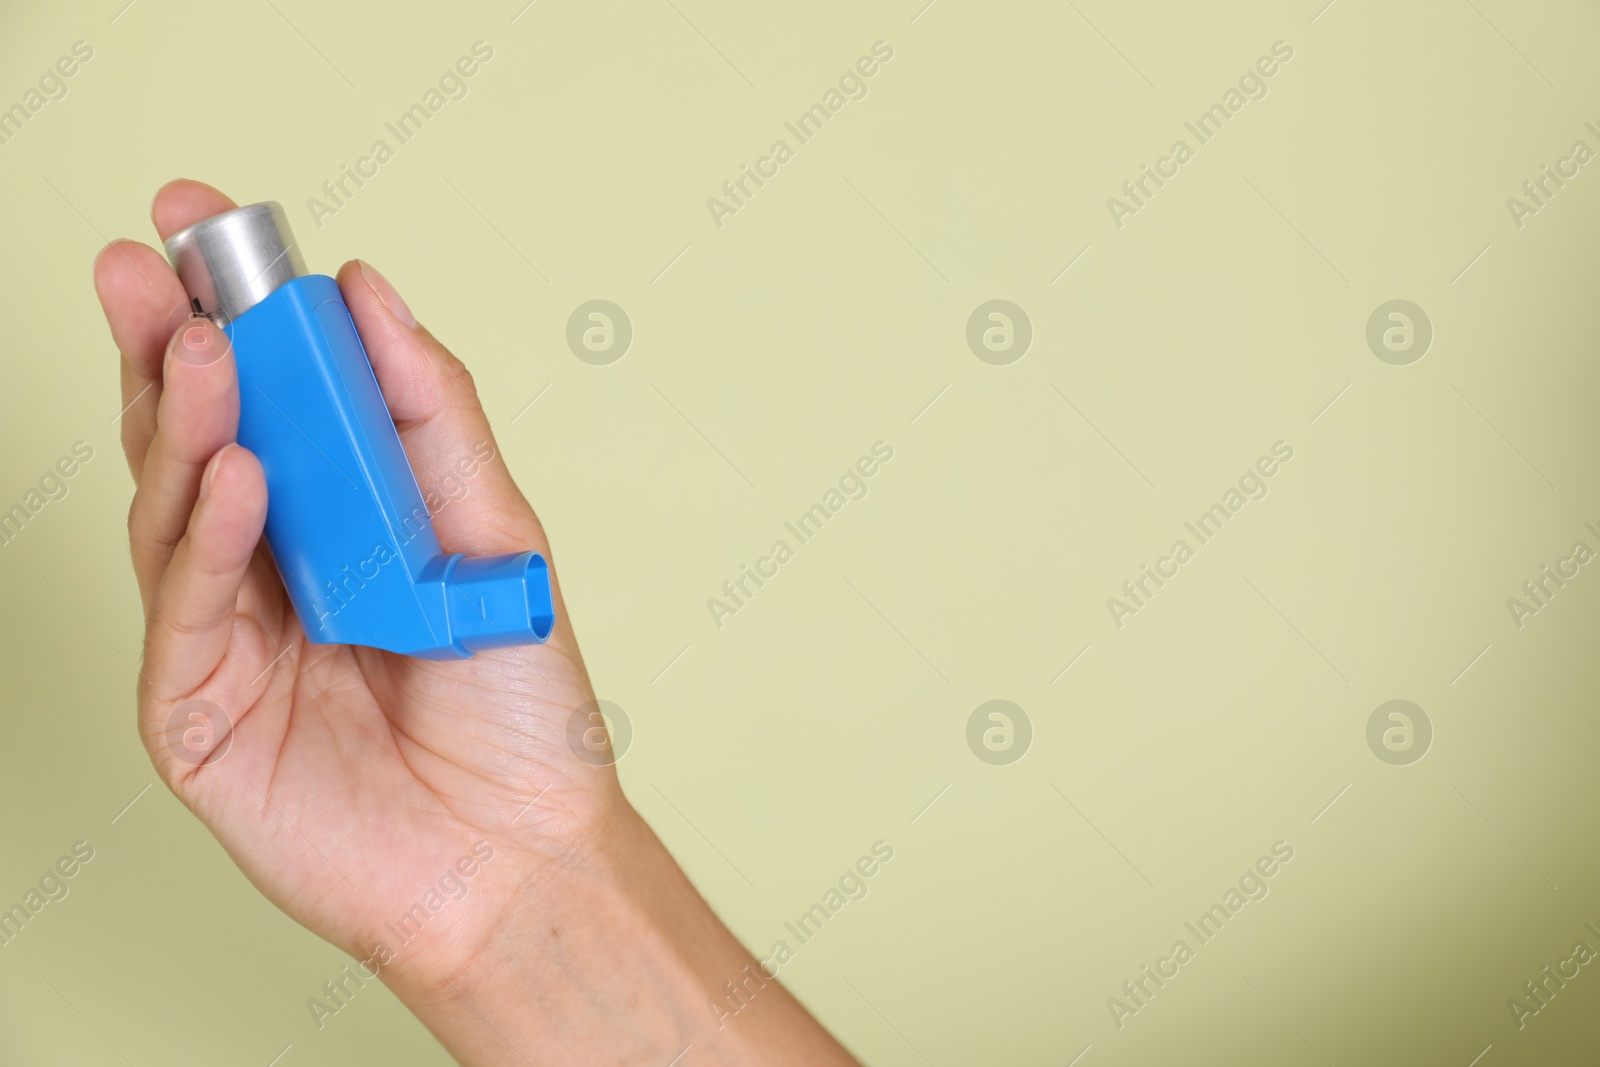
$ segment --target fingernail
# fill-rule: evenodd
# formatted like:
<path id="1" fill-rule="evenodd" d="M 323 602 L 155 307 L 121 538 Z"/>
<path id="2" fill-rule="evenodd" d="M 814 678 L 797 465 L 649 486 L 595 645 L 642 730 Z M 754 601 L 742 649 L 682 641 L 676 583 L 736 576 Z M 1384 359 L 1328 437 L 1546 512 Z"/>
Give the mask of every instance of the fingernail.
<path id="1" fill-rule="evenodd" d="M 231 446 L 225 446 L 214 455 L 208 464 L 203 476 L 199 491 L 199 500 L 205 500 L 210 491 L 220 464 L 220 456 Z"/>
<path id="2" fill-rule="evenodd" d="M 362 274 L 394 317 L 408 327 L 414 328 L 419 324 L 404 301 L 393 287 L 375 268 L 365 261 L 359 261 Z"/>
<path id="3" fill-rule="evenodd" d="M 175 334 L 169 347 L 174 356 L 194 366 L 206 366 L 216 362 L 227 352 L 232 345 L 227 335 L 208 320 L 195 317 L 179 328 Z"/>

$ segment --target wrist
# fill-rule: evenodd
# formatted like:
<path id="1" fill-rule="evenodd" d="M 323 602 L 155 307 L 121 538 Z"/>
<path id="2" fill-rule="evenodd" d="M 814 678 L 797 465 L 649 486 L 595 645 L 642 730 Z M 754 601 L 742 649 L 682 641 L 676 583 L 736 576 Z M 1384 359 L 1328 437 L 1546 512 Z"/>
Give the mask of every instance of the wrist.
<path id="1" fill-rule="evenodd" d="M 696 977 L 653 918 L 647 897 L 652 876 L 646 840 L 654 837 L 625 802 L 558 855 L 545 856 L 529 866 L 480 946 L 457 971 L 443 976 L 396 972 L 385 981 L 459 1059 L 469 1064 L 585 1061 L 602 1048 L 621 1063 L 652 1058 L 691 1026 L 685 1005 L 692 1003 Z M 683 1047 L 681 1042 L 660 1058 L 666 1063 Z"/>
<path id="2" fill-rule="evenodd" d="M 748 1010 L 726 1025 L 714 1009 L 726 983 L 765 974 L 705 904 L 639 815 L 623 801 L 592 833 L 561 856 L 543 861 L 517 888 L 480 949 L 455 974 L 427 984 L 408 985 L 402 973 L 385 980 L 461 1062 L 472 1065 L 577 1062 L 669 1063 L 691 1046 L 696 1064 L 854 1063 L 773 978 L 764 979 Z"/>

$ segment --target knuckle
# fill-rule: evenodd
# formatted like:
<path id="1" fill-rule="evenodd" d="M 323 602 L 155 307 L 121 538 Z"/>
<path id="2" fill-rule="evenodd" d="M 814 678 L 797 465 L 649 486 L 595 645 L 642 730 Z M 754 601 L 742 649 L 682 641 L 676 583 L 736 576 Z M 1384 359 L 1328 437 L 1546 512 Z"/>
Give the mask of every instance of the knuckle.
<path id="1" fill-rule="evenodd" d="M 171 524 L 162 522 L 151 513 L 150 501 L 140 492 L 136 492 L 128 512 L 127 523 L 130 544 L 137 550 L 159 549 L 163 551 L 171 551 L 182 537 L 183 530 Z"/>
<path id="2" fill-rule="evenodd" d="M 451 393 L 463 392 L 469 395 L 476 395 L 475 380 L 466 364 L 449 351 L 440 347 L 437 352 L 436 358 L 440 379 Z"/>
<path id="3" fill-rule="evenodd" d="M 150 628 L 181 637 L 194 637 L 208 635 L 217 626 L 217 619 L 210 617 L 183 617 L 166 608 L 159 607 L 152 611 L 149 622 Z"/>

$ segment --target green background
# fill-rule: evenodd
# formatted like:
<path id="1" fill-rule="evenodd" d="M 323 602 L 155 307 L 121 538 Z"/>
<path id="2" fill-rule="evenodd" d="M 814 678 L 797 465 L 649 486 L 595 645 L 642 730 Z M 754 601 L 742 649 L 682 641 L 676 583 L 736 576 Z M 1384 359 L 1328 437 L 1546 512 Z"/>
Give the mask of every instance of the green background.
<path id="1" fill-rule="evenodd" d="M 730 926 L 761 954 L 878 839 L 896 856 L 783 970 L 784 981 L 870 1064 L 1557 1064 L 1590 1062 L 1600 1038 L 1600 965 L 1590 964 L 1519 1031 L 1506 1002 L 1600 923 L 1595 709 L 1600 578 L 1587 566 L 1519 629 L 1505 602 L 1600 523 L 1594 400 L 1600 168 L 1587 166 L 1519 228 L 1505 202 L 1600 124 L 1599 17 L 1591 5 L 1480 0 L 981 4 L 963 0 L 757 5 L 694 0 L 363 5 L 106 1 L 6 7 L 0 18 L 0 107 L 19 101 L 77 40 L 95 54 L 0 152 L 5 383 L 0 393 L 0 508 L 16 503 L 80 439 L 95 457 L 0 555 L 0 901 L 9 906 L 80 839 L 96 856 L 0 955 L 0 1063 L 448 1063 L 388 992 L 371 985 L 319 1031 L 305 1004 L 344 959 L 259 898 L 196 821 L 156 781 L 132 730 L 141 619 L 123 531 L 132 486 L 118 449 L 116 358 L 89 282 L 92 256 L 113 236 L 153 241 L 146 204 L 177 175 L 286 206 L 313 271 L 368 258 L 474 372 L 506 459 L 548 526 L 598 694 L 625 709 L 635 736 L 619 767 L 626 789 Z M 1279 840 L 1295 850 L 1269 887 L 1119 1030 L 1106 1004 Z M 737 615 L 714 625 L 706 603 L 880 439 L 895 456 Z M 1121 629 L 1105 604 L 1280 439 L 1295 456 Z M 1255 99 L 1119 229 L 1105 201 L 1155 159 L 1279 40 L 1294 51 Z M 705 203 L 882 39 L 895 56 L 720 229 Z M 564 340 L 572 310 L 597 297 L 624 307 L 635 333 L 624 359 L 603 367 L 579 361 Z M 1395 767 L 1368 749 L 1367 719 L 1392 698 L 1422 707 L 1435 733 L 1425 759 Z M 1367 347 L 1368 316 L 1395 298 L 1424 308 L 1435 336 L 1421 360 L 1395 367 Z M 967 347 L 967 318 L 991 298 L 1023 307 L 1034 337 L 1020 361 L 992 366 Z M 968 717 L 990 699 L 1015 701 L 1032 725 L 1025 759 L 992 766 L 967 747 Z M 383 130 L 480 39 L 494 58 L 403 147 Z M 395 156 L 319 229 L 305 201 L 383 137 Z"/>

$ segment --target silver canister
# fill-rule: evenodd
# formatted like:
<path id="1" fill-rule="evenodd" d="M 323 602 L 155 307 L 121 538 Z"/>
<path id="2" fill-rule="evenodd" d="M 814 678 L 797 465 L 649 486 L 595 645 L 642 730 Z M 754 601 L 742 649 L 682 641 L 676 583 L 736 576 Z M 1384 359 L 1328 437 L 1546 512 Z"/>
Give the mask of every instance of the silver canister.
<path id="1" fill-rule="evenodd" d="M 289 280 L 308 274 L 282 206 L 275 202 L 262 202 L 231 210 L 201 221 L 175 234 L 165 241 L 165 251 L 196 311 L 226 326 Z"/>

